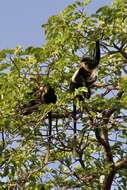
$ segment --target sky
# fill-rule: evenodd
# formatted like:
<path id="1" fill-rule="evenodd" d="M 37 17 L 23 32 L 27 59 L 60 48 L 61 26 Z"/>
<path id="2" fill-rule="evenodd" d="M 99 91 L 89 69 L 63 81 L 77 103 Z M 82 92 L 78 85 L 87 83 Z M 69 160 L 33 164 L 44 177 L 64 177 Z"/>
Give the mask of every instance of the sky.
<path id="1" fill-rule="evenodd" d="M 0 30 L 0 49 L 10 48 L 14 48 L 18 45 L 20 45 L 25 48 L 29 46 L 41 46 L 44 42 L 44 34 L 42 30 L 41 25 L 47 22 L 49 16 L 51 16 L 58 13 L 62 10 L 68 5 L 74 2 L 74 0 L 0 0 L 0 25 L 1 23 Z M 90 5 L 88 10 L 89 12 L 93 12 L 100 7 L 106 5 L 110 5 L 112 2 L 112 0 L 93 0 L 93 1 Z"/>

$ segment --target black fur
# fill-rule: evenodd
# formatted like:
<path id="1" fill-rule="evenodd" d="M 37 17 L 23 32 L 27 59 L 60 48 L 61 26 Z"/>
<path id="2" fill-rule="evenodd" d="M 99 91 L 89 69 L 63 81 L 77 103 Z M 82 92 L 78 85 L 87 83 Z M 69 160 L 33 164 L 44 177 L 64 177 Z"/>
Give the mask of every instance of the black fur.
<path id="1" fill-rule="evenodd" d="M 70 84 L 70 89 L 73 93 L 74 90 L 80 88 L 78 87 L 83 87 L 83 86 L 87 88 L 88 92 L 84 92 L 84 94 L 83 94 L 85 98 L 90 98 L 91 94 L 91 87 L 93 83 L 97 80 L 97 67 L 99 63 L 100 59 L 100 46 L 99 41 L 96 41 L 96 45 L 94 53 L 93 59 L 89 58 L 90 57 L 85 57 L 81 60 L 81 64 L 80 68 L 76 71 L 72 77 Z M 82 100 L 82 98 L 83 97 L 79 96 L 80 97 L 79 100 Z"/>
<path id="2" fill-rule="evenodd" d="M 38 110 L 39 105 L 44 104 L 48 104 L 53 103 L 55 104 L 57 100 L 57 97 L 53 88 L 48 84 L 46 85 L 41 85 L 40 87 L 36 88 L 34 88 L 32 92 L 28 94 L 30 100 L 31 97 L 31 100 L 29 101 L 21 107 L 22 113 L 24 115 L 28 115 Z"/>
<path id="3" fill-rule="evenodd" d="M 97 76 L 96 69 L 99 63 L 100 59 L 100 46 L 99 41 L 96 41 L 96 47 L 94 53 L 93 59 L 92 59 L 88 57 L 84 57 L 81 61 L 81 65 L 79 69 L 77 70 L 76 71 L 72 77 L 70 84 L 70 90 L 73 92 L 80 87 L 85 87 L 87 88 L 87 92 L 84 92 L 82 97 L 81 95 L 76 96 L 80 101 L 84 99 L 85 98 L 89 99 L 91 95 L 91 88 L 93 83 L 97 80 Z M 76 106 L 73 100 L 73 117 L 74 125 L 73 132 L 74 130 L 73 146 L 73 150 L 75 156 L 76 150 L 76 135 L 77 131 L 76 122 Z"/>
<path id="4" fill-rule="evenodd" d="M 28 115 L 38 110 L 39 105 L 44 104 L 48 104 L 53 103 L 55 104 L 57 100 L 57 95 L 56 97 L 55 90 L 48 84 L 46 85 L 42 85 L 38 88 L 34 88 L 32 92 L 27 95 L 31 97 L 31 100 L 27 102 L 29 103 L 23 105 L 21 109 L 22 110 L 22 114 L 24 115 Z M 48 144 L 47 153 L 47 161 L 48 159 L 48 158 L 50 150 L 52 134 L 52 113 L 50 110 L 48 113 L 49 126 L 48 131 L 48 139 L 47 146 Z"/>
<path id="5" fill-rule="evenodd" d="M 41 103 L 50 104 L 50 103 L 54 103 L 55 105 L 57 98 L 54 90 L 50 85 L 46 85 L 45 87 L 44 85 L 40 91 L 40 97 Z"/>

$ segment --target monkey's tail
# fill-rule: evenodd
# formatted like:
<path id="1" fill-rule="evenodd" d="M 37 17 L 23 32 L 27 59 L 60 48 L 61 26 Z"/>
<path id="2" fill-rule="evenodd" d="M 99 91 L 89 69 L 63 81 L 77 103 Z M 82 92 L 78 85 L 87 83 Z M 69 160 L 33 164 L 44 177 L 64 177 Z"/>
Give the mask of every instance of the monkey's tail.
<path id="1" fill-rule="evenodd" d="M 48 142 L 47 153 L 46 154 L 44 163 L 46 164 L 49 160 L 50 152 L 51 146 L 51 142 L 52 128 L 52 112 L 51 111 L 49 112 L 48 113 L 49 126 L 48 133 Z"/>
<path id="2" fill-rule="evenodd" d="M 77 138 L 76 137 L 77 129 L 77 125 L 76 112 L 76 105 L 74 104 L 74 100 L 73 102 L 73 123 L 74 127 L 73 125 L 74 129 L 73 127 L 74 134 L 73 141 L 73 155 L 75 158 L 76 154 L 76 144 Z"/>

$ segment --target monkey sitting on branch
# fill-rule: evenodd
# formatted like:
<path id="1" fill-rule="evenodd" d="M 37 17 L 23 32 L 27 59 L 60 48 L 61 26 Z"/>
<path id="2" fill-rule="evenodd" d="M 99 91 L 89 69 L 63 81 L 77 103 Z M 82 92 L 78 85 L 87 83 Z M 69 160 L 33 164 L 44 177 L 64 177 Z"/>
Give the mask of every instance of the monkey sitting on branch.
<path id="1" fill-rule="evenodd" d="M 98 69 L 97 69 L 100 59 L 100 46 L 99 39 L 98 41 L 97 39 L 93 57 L 94 58 L 87 57 L 83 57 L 82 61 L 81 59 L 81 64 L 79 68 L 76 70 L 71 79 L 70 86 L 70 91 L 73 92 L 80 87 L 85 87 L 87 88 L 87 92 L 83 92 L 83 95 L 79 95 L 74 98 L 78 98 L 79 101 L 83 100 L 85 98 L 89 99 L 91 96 L 91 90 L 92 86 L 97 79 Z M 73 130 L 74 132 L 73 147 L 74 155 L 76 152 L 76 135 L 77 131 L 76 122 L 76 106 L 73 100 L 73 114 L 74 126 Z"/>
<path id="2" fill-rule="evenodd" d="M 52 103 L 55 104 L 57 100 L 57 95 L 56 97 L 55 90 L 48 84 L 44 84 L 39 87 L 34 89 L 33 90 L 32 92 L 28 94 L 31 98 L 31 100 L 27 103 L 25 104 L 21 107 L 22 113 L 23 116 L 31 114 L 36 111 L 38 110 L 39 106 L 39 105 L 44 104 L 48 104 Z M 47 161 L 49 156 L 51 143 L 52 129 L 52 111 L 49 111 L 48 114 L 49 127 L 48 130 L 48 145 L 46 157 L 46 159 Z"/>
<path id="3" fill-rule="evenodd" d="M 52 103 L 55 104 L 57 100 L 57 97 L 53 88 L 48 84 L 42 84 L 40 87 L 36 88 L 33 89 L 31 93 L 28 94 L 28 96 L 32 99 L 28 101 L 29 102 L 25 104 L 21 107 L 22 111 L 23 116 L 24 115 L 28 115 L 38 110 L 39 105 L 44 104 L 48 104 Z"/>

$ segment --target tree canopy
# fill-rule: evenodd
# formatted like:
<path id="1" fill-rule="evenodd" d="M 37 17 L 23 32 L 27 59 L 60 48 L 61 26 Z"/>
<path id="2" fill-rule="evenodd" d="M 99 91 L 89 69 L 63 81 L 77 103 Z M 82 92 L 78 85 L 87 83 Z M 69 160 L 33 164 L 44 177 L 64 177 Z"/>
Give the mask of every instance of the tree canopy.
<path id="1" fill-rule="evenodd" d="M 49 17 L 48 22 L 41 26 L 45 32 L 46 43 L 39 47 L 29 47 L 25 49 L 19 46 L 14 49 L 4 49 L 0 51 L 0 185 L 1 189 L 35 189 L 39 190 L 60 189 L 103 190 L 127 190 L 127 90 L 127 0 L 115 0 L 111 7 L 107 6 L 101 7 L 93 14 L 89 15 L 86 9 L 91 0 L 75 1 L 75 2 L 56 15 Z M 83 101 L 76 101 L 77 111 L 77 137 L 75 151 L 74 155 L 73 148 L 74 131 L 73 124 L 73 103 L 74 95 L 69 90 L 70 80 L 73 74 L 79 66 L 81 58 L 84 56 L 92 57 L 96 39 L 100 40 L 101 48 L 101 60 L 99 66 L 98 80 L 92 88 L 92 97 Z M 23 114 L 23 106 L 28 104 L 32 97 L 31 93 L 33 89 L 42 84 L 47 84 L 47 82 L 54 88 L 57 96 L 57 104 L 39 105 L 37 110 L 30 114 L 26 115 Z M 48 150 L 48 135 L 49 125 L 47 115 L 49 111 L 52 111 L 52 132 L 50 146 L 50 150 Z M 86 88 L 76 89 L 76 94 L 81 94 Z"/>

